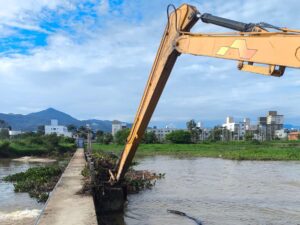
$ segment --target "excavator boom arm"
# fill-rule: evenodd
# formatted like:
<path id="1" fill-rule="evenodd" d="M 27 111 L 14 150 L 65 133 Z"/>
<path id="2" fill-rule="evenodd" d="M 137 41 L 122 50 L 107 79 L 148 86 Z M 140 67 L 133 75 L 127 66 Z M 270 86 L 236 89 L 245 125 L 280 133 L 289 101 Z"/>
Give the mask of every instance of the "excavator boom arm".
<path id="1" fill-rule="evenodd" d="M 178 56 L 181 54 L 174 48 L 174 42 L 178 36 L 178 30 L 184 31 L 188 32 L 191 28 L 198 20 L 197 16 L 198 12 L 194 7 L 187 5 L 182 5 L 180 8 L 173 12 L 169 17 L 168 24 L 163 35 L 162 40 L 153 65 L 143 96 L 136 114 L 135 119 L 120 159 L 117 165 L 115 175 L 111 177 L 111 182 L 114 183 L 120 181 L 129 167 L 137 149 L 139 141 L 140 141 L 147 127 L 156 106 Z"/>
<path id="2" fill-rule="evenodd" d="M 293 67 L 300 68 L 300 35 L 299 31 L 276 27 L 265 23 L 258 24 L 246 24 L 235 21 L 213 16 L 209 14 L 203 14 L 202 17 L 195 7 L 185 4 L 174 10 L 171 15 L 168 15 L 168 23 L 166 28 L 151 71 L 132 127 L 125 146 L 117 165 L 115 171 L 111 171 L 111 184 L 117 183 L 124 178 L 125 173 L 129 167 L 136 152 L 139 143 L 146 129 L 157 104 L 177 58 L 181 53 L 213 57 L 238 61 L 238 68 L 241 70 L 258 73 L 266 75 L 281 76 L 284 72 L 285 67 Z M 192 27 L 200 18 L 204 22 L 222 26 L 239 31 L 239 33 L 209 34 L 194 34 L 189 32 Z M 280 32 L 268 32 L 263 26 L 280 30 Z M 268 67 L 255 66 L 254 63 L 261 64 L 266 64 Z"/>
<path id="3" fill-rule="evenodd" d="M 239 62 L 238 67 L 241 70 L 267 75 L 279 76 L 283 75 L 284 69 L 286 67 L 300 68 L 300 34 L 273 33 L 269 32 L 260 34 L 254 33 L 239 35 L 231 34 L 227 35 L 187 34 L 180 36 L 176 41 L 176 50 L 181 53 L 189 54 L 234 60 Z M 256 66 L 253 64 L 264 64 L 268 66 Z M 277 74 L 278 70 L 281 70 L 281 74 Z"/>

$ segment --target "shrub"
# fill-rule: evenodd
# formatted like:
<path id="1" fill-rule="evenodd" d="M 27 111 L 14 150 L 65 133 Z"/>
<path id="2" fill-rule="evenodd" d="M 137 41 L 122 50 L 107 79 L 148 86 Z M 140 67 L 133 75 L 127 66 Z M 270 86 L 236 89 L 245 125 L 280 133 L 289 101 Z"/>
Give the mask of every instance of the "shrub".
<path id="1" fill-rule="evenodd" d="M 10 156 L 11 152 L 10 151 L 10 143 L 8 141 L 4 141 L 4 142 L 0 144 L 0 156 L 2 157 L 6 157 Z"/>
<path id="2" fill-rule="evenodd" d="M 158 140 L 154 131 L 146 132 L 148 131 L 146 131 L 142 139 L 142 143 L 149 144 L 159 143 L 158 142 Z"/>
<path id="3" fill-rule="evenodd" d="M 130 132 L 130 130 L 128 127 L 127 129 L 119 130 L 115 135 L 114 140 L 116 144 L 125 144 L 128 136 Z"/>
<path id="4" fill-rule="evenodd" d="M 166 140 L 167 140 L 173 143 L 182 144 L 186 144 L 191 143 L 191 136 L 190 132 L 182 130 L 176 130 L 178 131 L 174 131 L 166 135 Z"/>
<path id="5" fill-rule="evenodd" d="M 258 140 L 256 139 L 254 139 L 252 140 L 251 141 L 252 144 L 260 145 L 262 143 Z"/>

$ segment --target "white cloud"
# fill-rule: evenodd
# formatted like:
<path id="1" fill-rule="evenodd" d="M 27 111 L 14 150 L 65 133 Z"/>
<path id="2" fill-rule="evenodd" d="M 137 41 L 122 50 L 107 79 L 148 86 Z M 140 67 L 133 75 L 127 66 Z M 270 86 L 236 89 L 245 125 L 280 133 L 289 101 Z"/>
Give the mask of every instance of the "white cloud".
<path id="1" fill-rule="evenodd" d="M 107 15 L 109 8 L 109 4 L 108 0 L 101 0 L 100 3 L 99 2 L 97 9 L 99 10 L 97 10 L 100 16 L 103 15 Z"/>
<path id="2" fill-rule="evenodd" d="M 21 29 L 37 31 L 47 33 L 47 31 L 43 29 L 39 26 L 40 13 L 45 9 L 50 10 L 55 10 L 61 7 L 66 9 L 70 9 L 74 8 L 73 4 L 67 0 L 25 0 L 27 1 L 21 0 L 10 0 L 8 1 L 4 0 L 0 0 L 0 32 L 2 32 L 5 27 L 19 28 Z"/>

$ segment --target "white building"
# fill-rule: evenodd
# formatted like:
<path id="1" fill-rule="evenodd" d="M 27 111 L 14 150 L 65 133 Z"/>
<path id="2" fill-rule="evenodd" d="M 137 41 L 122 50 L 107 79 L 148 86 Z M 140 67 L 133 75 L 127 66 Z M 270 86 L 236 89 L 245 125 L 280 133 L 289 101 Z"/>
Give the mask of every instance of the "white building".
<path id="1" fill-rule="evenodd" d="M 198 122 L 197 123 L 196 127 L 200 129 L 204 128 L 203 127 L 203 123 L 200 121 Z"/>
<path id="2" fill-rule="evenodd" d="M 14 136 L 19 135 L 25 132 L 19 131 L 10 130 L 9 132 L 9 136 Z"/>
<path id="3" fill-rule="evenodd" d="M 112 121 L 112 134 L 114 137 L 116 133 L 120 130 L 125 129 L 127 128 L 127 124 L 116 120 Z"/>
<path id="4" fill-rule="evenodd" d="M 287 139 L 288 137 L 288 135 L 287 130 L 283 129 L 279 130 L 276 130 L 275 133 L 275 137 L 279 139 Z"/>
<path id="5" fill-rule="evenodd" d="M 234 122 L 234 121 L 233 117 L 226 117 L 226 122 L 227 123 L 223 124 L 223 127 L 232 132 L 237 132 L 238 130 L 238 128 L 239 124 Z"/>
<path id="6" fill-rule="evenodd" d="M 269 111 L 268 115 L 267 116 L 267 124 L 272 125 L 270 124 L 283 125 L 284 121 L 284 117 L 283 115 L 279 115 L 278 116 L 277 111 Z"/>
<path id="7" fill-rule="evenodd" d="M 154 126 L 153 128 L 149 128 L 148 127 L 147 132 L 154 132 L 156 136 L 159 141 L 164 141 L 166 137 L 166 135 L 174 131 L 178 130 L 177 128 L 171 127 L 166 126 L 165 128 L 158 128 Z"/>
<path id="8" fill-rule="evenodd" d="M 245 137 L 246 131 L 255 129 L 255 126 L 251 126 L 249 118 L 244 118 L 243 122 L 234 122 L 234 121 L 233 117 L 227 117 L 226 119 L 226 123 L 222 124 L 224 125 L 222 126 L 231 132 L 235 134 L 234 135 L 232 138 L 237 139 Z"/>
<path id="9" fill-rule="evenodd" d="M 51 125 L 45 125 L 45 133 L 46 135 L 51 134 L 57 134 L 59 136 L 72 137 L 72 133 L 68 131 L 67 127 L 60 125 L 58 125 L 58 120 L 51 120 Z"/>

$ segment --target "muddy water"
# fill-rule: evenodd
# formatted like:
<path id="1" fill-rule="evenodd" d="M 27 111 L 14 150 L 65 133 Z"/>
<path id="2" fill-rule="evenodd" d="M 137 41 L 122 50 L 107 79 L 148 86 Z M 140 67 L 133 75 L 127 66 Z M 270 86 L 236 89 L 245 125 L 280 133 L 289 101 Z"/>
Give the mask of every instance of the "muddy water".
<path id="1" fill-rule="evenodd" d="M 158 181 L 153 189 L 139 194 L 129 196 L 129 202 L 127 206 L 123 220 L 120 224 L 134 225 L 151 224 L 155 225 L 160 224 L 192 224 L 196 224 L 187 218 L 167 213 L 166 209 L 173 209 L 182 211 L 201 220 L 204 224 L 213 225 L 300 225 L 300 162 L 268 162 L 246 161 L 239 162 L 229 160 L 202 158 L 184 158 L 182 159 L 158 156 L 140 159 L 137 169 L 149 169 L 154 171 L 166 173 L 165 179 Z"/>
<path id="2" fill-rule="evenodd" d="M 41 211 L 43 204 L 38 203 L 35 199 L 30 198 L 27 193 L 15 193 L 14 188 L 12 183 L 4 182 L 1 179 L 2 178 L 7 175 L 25 171 L 31 167 L 42 165 L 37 163 L 29 163 L 15 162 L 8 160 L 0 159 L 0 224 L 3 225 L 29 225 L 34 224 L 35 220 Z"/>
<path id="3" fill-rule="evenodd" d="M 115 222 L 110 224 L 145 225 L 167 225 L 196 224 L 187 218 L 167 213 L 166 209 L 173 209 L 182 211 L 202 221 L 204 225 L 300 225 L 300 162 L 267 162 L 245 161 L 240 162 L 228 160 L 203 158 L 178 158 L 159 156 L 138 159 L 139 164 L 136 169 L 149 169 L 157 172 L 166 173 L 165 179 L 159 180 L 154 188 L 129 197 L 129 202 L 123 215 L 114 216 Z M 14 193 L 12 184 L 0 181 L 0 224 L 28 225 L 33 224 L 43 205 L 30 198 L 27 193 Z M 22 171 L 39 164 L 31 164 L 0 160 L 0 179 L 6 175 Z"/>

